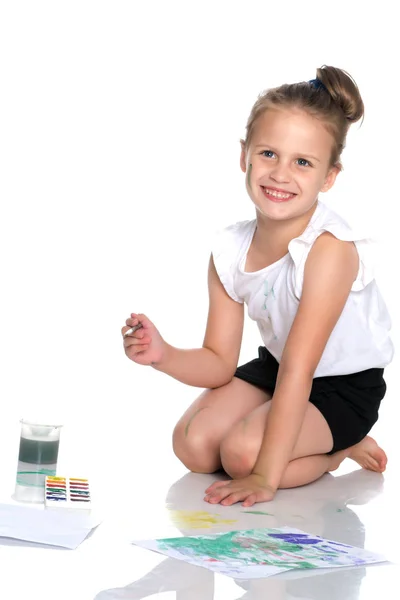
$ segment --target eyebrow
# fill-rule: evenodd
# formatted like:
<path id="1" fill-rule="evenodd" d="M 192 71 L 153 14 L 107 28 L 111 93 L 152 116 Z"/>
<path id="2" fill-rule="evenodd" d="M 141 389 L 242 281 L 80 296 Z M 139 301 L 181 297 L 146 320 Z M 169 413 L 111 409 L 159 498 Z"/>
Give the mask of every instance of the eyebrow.
<path id="1" fill-rule="evenodd" d="M 309 158 L 313 159 L 314 161 L 321 162 L 321 160 L 314 156 L 307 153 L 296 153 L 296 156 L 300 157 Z M 262 143 L 264 144 L 259 144 L 254 147 L 257 148 L 263 148 L 274 151 L 275 152 L 276 150 L 270 145 L 266 143 Z"/>

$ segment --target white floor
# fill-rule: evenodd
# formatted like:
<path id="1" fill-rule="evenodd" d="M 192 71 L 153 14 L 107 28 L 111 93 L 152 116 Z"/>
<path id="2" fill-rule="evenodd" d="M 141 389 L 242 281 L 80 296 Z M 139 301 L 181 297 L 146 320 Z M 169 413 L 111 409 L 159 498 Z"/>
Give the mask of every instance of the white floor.
<path id="1" fill-rule="evenodd" d="M 364 471 L 348 459 L 334 475 L 327 475 L 314 484 L 294 490 L 279 491 L 274 502 L 256 505 L 253 509 L 269 513 L 265 515 L 245 514 L 240 504 L 231 507 L 211 506 L 203 502 L 203 491 L 215 477 L 188 473 L 173 455 L 170 445 L 171 417 L 166 409 L 155 415 L 153 428 L 143 428 L 140 421 L 118 423 L 114 417 L 98 419 L 87 444 L 83 429 L 67 425 L 63 433 L 58 472 L 77 476 L 90 475 L 95 507 L 104 517 L 103 522 L 76 551 L 41 547 L 0 538 L 1 592 L 9 600 L 31 598 L 70 600 L 97 600 L 153 598 L 188 600 L 226 600 L 266 598 L 274 599 L 363 600 L 375 599 L 382 589 L 396 589 L 399 575 L 400 552 L 398 541 L 398 501 L 396 483 L 400 458 L 396 436 L 396 389 L 386 395 L 380 422 L 372 432 L 388 451 L 389 465 L 384 476 Z M 328 538 L 384 554 L 390 562 L 378 565 L 344 570 L 293 572 L 261 580 L 239 581 L 133 546 L 129 540 L 147 539 L 261 527 L 277 527 L 287 525 Z M 15 477 L 15 454 L 11 453 L 3 472 L 1 501 L 10 503 Z M 16 427 L 7 433 L 10 448 L 18 443 L 18 432 Z M 165 390 L 182 389 L 174 381 L 170 387 L 166 379 Z M 148 405 L 141 417 L 149 419 L 153 409 Z"/>

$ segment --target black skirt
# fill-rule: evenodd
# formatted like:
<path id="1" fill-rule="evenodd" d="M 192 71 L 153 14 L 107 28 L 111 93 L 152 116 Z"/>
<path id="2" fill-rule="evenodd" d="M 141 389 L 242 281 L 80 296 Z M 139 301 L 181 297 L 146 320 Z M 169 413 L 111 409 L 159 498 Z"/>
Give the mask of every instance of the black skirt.
<path id="1" fill-rule="evenodd" d="M 386 391 L 386 386 L 383 376 L 384 368 L 373 368 L 358 373 L 334 376 L 325 376 L 314 378 L 309 400 L 322 414 L 326 420 L 331 431 L 333 439 L 333 447 L 330 454 L 357 444 L 366 436 L 378 419 L 378 409 Z M 259 347 L 259 357 L 240 367 L 236 370 L 235 376 L 272 394 L 275 389 L 279 364 L 265 347 Z"/>

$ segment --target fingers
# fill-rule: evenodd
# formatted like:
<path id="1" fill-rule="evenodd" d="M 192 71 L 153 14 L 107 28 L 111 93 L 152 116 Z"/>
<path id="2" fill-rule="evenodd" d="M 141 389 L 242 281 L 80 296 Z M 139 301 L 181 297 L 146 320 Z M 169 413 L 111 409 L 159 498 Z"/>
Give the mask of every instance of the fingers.
<path id="1" fill-rule="evenodd" d="M 125 326 L 120 330 L 124 338 L 124 342 L 131 340 L 142 340 L 146 338 L 150 339 L 150 334 L 144 330 L 140 324 L 132 327 Z"/>
<path id="2" fill-rule="evenodd" d="M 140 323 L 136 325 L 132 327 L 131 327 L 124 332 L 123 335 L 125 337 L 128 335 L 132 335 L 136 331 L 141 328 L 142 328 L 142 325 Z"/>
<path id="3" fill-rule="evenodd" d="M 206 489 L 205 492 L 207 494 L 211 493 L 216 489 L 222 486 L 224 486 L 230 483 L 231 481 L 232 480 L 227 480 L 225 481 L 219 481 L 215 482 Z"/>
<path id="4" fill-rule="evenodd" d="M 126 319 L 126 324 L 121 330 L 122 335 L 125 335 L 131 328 L 135 329 L 143 328 L 144 330 L 154 328 L 154 326 L 150 320 L 145 316 L 147 315 L 141 314 L 131 313 L 130 318 Z M 127 334 L 131 336 L 131 333 Z"/>
<path id="5" fill-rule="evenodd" d="M 129 353 L 129 355 L 134 355 L 144 351 L 148 349 L 150 344 L 150 342 L 146 343 L 137 342 L 133 342 L 129 345 L 124 342 L 124 346 L 126 354 L 127 353 Z"/>
<path id="6" fill-rule="evenodd" d="M 250 476 L 240 479 L 225 481 L 216 481 L 206 489 L 204 500 L 211 504 L 220 504 L 224 506 L 229 506 L 238 502 L 242 502 L 242 507 L 249 507 L 258 502 L 271 501 L 276 493 L 269 485 L 261 485 L 256 481 L 260 476 L 256 474 L 251 474 Z"/>
<path id="7" fill-rule="evenodd" d="M 254 505 L 258 500 L 258 498 L 257 494 L 254 493 L 250 495 L 244 500 L 243 504 L 243 507 L 250 507 Z M 260 501 L 262 501 L 261 499 Z"/>
<path id="8" fill-rule="evenodd" d="M 132 313 L 130 318 L 126 319 L 126 325 L 121 330 L 125 352 L 129 352 L 129 356 L 133 356 L 148 349 L 151 342 L 151 335 L 144 329 L 143 321 L 150 322 L 144 315 Z"/>
<path id="9" fill-rule="evenodd" d="M 229 506 L 240 501 L 251 502 L 245 506 L 250 506 L 254 504 L 255 500 L 253 499 L 255 495 L 251 490 L 246 489 L 242 489 L 235 491 L 225 487 L 219 491 L 205 497 L 204 500 L 211 504 L 215 504 L 219 503 L 225 506 Z"/>
<path id="10" fill-rule="evenodd" d="M 130 352 L 137 353 L 142 351 L 148 348 L 151 341 L 151 337 L 147 334 L 145 334 L 142 330 L 138 330 L 132 334 L 127 336 L 123 338 L 123 343 L 125 350 Z"/>
<path id="11" fill-rule="evenodd" d="M 142 325 L 138 317 L 139 316 L 132 313 L 131 317 L 127 319 L 126 320 L 126 324 L 121 330 L 122 335 L 126 335 L 125 334 L 129 329 Z"/>
<path id="12" fill-rule="evenodd" d="M 245 500 L 253 495 L 251 491 L 252 490 L 241 490 L 231 494 L 221 502 L 222 505 L 229 506 L 235 503 L 242 501 L 247 501 Z"/>
<path id="13" fill-rule="evenodd" d="M 147 329 L 151 323 L 145 315 L 141 314 L 132 313 L 130 318 L 126 319 L 126 325 L 121 329 L 121 333 L 124 337 L 127 334 L 132 335 L 138 330 L 142 328 Z"/>
<path id="14" fill-rule="evenodd" d="M 139 313 L 140 314 L 135 313 L 131 313 L 131 319 L 133 323 L 131 324 L 135 325 L 139 322 L 143 327 L 145 329 L 149 328 L 152 324 L 151 322 L 145 314 Z"/>
<path id="15" fill-rule="evenodd" d="M 208 502 L 212 504 L 221 502 L 226 497 L 233 493 L 233 491 L 231 487 L 232 481 L 227 481 L 223 482 L 217 482 L 210 487 L 215 488 L 209 492 L 206 489 L 206 495 L 204 499 Z M 223 485 L 216 485 L 221 484 Z"/>

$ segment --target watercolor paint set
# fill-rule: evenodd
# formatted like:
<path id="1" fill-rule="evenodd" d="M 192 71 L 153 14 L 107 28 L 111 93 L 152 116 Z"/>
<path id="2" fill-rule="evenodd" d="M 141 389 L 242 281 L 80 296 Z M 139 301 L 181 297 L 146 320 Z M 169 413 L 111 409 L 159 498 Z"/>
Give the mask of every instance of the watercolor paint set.
<path id="1" fill-rule="evenodd" d="M 55 476 L 46 476 L 45 483 L 45 508 L 59 508 L 80 509 L 91 510 L 91 497 L 88 479 L 80 478 L 75 478 Z"/>

